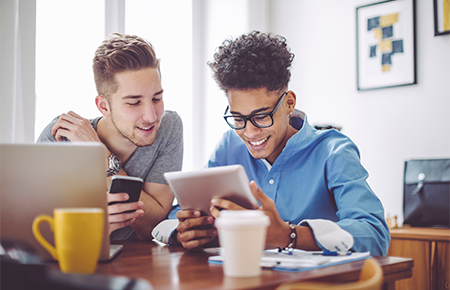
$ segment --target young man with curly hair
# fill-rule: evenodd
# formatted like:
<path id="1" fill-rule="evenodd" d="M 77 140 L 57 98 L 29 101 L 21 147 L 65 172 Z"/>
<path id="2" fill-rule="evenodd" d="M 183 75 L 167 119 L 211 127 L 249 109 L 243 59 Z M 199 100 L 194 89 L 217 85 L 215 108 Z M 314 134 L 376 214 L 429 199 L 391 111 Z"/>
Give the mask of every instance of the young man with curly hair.
<path id="1" fill-rule="evenodd" d="M 270 219 L 270 225 L 267 230 L 266 248 L 271 248 L 340 251 L 370 251 L 372 255 L 386 255 L 390 239 L 389 230 L 384 219 L 384 210 L 380 201 L 370 188 L 366 181 L 368 174 L 361 164 L 358 148 L 348 137 L 335 130 L 317 131 L 309 124 L 305 114 L 295 108 L 297 95 L 288 88 L 291 64 L 294 56 L 290 51 L 283 37 L 253 31 L 236 39 L 226 40 L 218 49 L 209 65 L 220 88 L 225 92 L 228 102 L 224 117 L 231 129 L 225 133 L 208 161 L 208 167 L 236 164 L 243 165 L 251 181 L 250 186 L 252 192 L 261 205 L 259 209 L 264 211 Z M 224 199 L 212 199 L 211 216 L 201 216 L 200 211 L 182 210 L 177 212 L 178 226 L 171 238 L 187 249 L 208 246 L 215 242 L 218 234 L 216 229 L 205 229 L 199 226 L 213 224 L 220 210 L 244 210 L 239 205 Z"/>
<path id="2" fill-rule="evenodd" d="M 139 202 L 113 204 L 108 206 L 110 240 L 122 240 L 131 238 L 150 239 L 150 233 L 154 226 L 166 217 L 171 209 L 174 196 L 162 173 L 181 170 L 183 152 L 182 121 L 175 111 L 164 111 L 164 104 L 159 63 L 151 44 L 137 36 L 116 34 L 104 41 L 97 50 L 93 62 L 94 77 L 98 95 L 95 99 L 96 106 L 103 116 L 88 120 L 71 111 L 55 118 L 43 131 L 37 142 L 59 142 L 63 141 L 80 142 L 102 142 L 109 151 L 104 161 L 111 166 L 105 174 L 107 185 L 114 174 L 142 177 L 144 181 Z M 125 193 L 111 194 L 107 192 L 107 202 L 128 200 L 129 196 Z"/>

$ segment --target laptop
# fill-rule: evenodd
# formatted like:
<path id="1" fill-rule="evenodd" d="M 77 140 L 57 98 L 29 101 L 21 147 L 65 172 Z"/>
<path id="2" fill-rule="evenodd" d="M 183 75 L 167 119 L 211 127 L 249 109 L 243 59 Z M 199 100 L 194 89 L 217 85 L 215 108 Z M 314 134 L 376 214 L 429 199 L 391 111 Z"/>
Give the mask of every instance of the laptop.
<path id="1" fill-rule="evenodd" d="M 105 215 L 105 222 L 103 243 L 100 261 L 108 261 L 123 249 L 123 245 L 110 245 L 109 240 L 106 193 L 107 189 L 106 180 L 107 152 L 104 144 L 86 142 L 74 143 L 65 142 L 61 143 L 15 144 L 0 144 L 0 238 L 5 239 L 11 239 L 31 245 L 44 260 L 53 260 L 51 256 L 35 239 L 32 232 L 32 224 L 35 217 L 41 214 L 53 215 L 53 209 L 59 207 L 96 207 L 104 209 Z M 45 222 L 41 227 L 41 234 L 54 246 L 53 233 Z"/>

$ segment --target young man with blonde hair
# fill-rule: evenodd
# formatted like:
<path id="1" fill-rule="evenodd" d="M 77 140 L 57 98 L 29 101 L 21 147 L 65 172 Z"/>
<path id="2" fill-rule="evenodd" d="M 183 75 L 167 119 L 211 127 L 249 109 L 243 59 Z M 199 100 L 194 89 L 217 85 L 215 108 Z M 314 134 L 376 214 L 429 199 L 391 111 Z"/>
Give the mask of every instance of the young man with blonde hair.
<path id="1" fill-rule="evenodd" d="M 181 170 L 183 152 L 182 121 L 175 111 L 165 111 L 159 63 L 151 44 L 138 36 L 115 34 L 103 42 L 97 50 L 93 62 L 94 77 L 98 95 L 95 99 L 95 103 L 102 116 L 88 120 L 71 111 L 55 118 L 43 131 L 37 142 L 69 141 L 74 142 L 102 142 L 110 152 L 105 160 L 110 165 L 105 175 L 108 185 L 113 174 L 141 177 L 144 181 L 139 202 L 113 204 L 108 206 L 110 236 L 111 240 L 122 240 L 135 237 L 142 239 L 150 239 L 150 233 L 154 226 L 167 216 L 171 208 L 174 197 L 163 176 L 164 172 Z M 125 193 L 113 194 L 107 192 L 108 202 L 128 200 L 129 196 Z"/>

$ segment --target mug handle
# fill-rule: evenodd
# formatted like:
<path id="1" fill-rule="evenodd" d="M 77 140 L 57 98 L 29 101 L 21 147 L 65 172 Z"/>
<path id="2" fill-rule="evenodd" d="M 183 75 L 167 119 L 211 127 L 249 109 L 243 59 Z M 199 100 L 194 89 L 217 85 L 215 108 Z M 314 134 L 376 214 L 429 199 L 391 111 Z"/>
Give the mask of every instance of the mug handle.
<path id="1" fill-rule="evenodd" d="M 47 215 L 40 215 L 35 218 L 33 222 L 32 229 L 33 234 L 36 239 L 51 255 L 56 261 L 57 259 L 57 253 L 55 247 L 52 246 L 42 235 L 39 228 L 41 223 L 45 221 L 46 222 L 48 222 L 53 233 L 54 223 L 53 218 Z"/>

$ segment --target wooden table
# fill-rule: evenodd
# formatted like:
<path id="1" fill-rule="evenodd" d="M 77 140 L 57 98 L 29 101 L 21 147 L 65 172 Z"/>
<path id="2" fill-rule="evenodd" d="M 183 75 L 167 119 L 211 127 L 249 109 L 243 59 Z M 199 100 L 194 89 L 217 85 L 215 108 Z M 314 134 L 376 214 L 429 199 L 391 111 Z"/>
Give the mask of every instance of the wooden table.
<path id="1" fill-rule="evenodd" d="M 282 283 L 288 281 L 312 279 L 349 281 L 357 280 L 364 261 L 359 261 L 302 272 L 290 272 L 270 270 L 262 270 L 261 276 L 253 278 L 234 278 L 224 277 L 222 266 L 208 263 L 208 258 L 211 254 L 202 251 L 198 252 L 189 252 L 178 246 L 164 246 L 155 242 L 145 241 L 123 241 L 124 249 L 116 258 L 109 262 L 99 263 L 96 274 L 119 275 L 145 279 L 151 283 L 156 290 L 163 289 L 274 289 Z M 395 281 L 412 277 L 413 260 L 408 258 L 388 257 L 375 257 L 382 267 L 384 274 L 384 289 L 395 289 Z"/>

